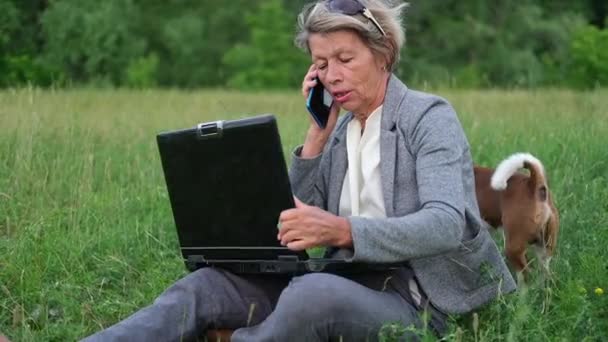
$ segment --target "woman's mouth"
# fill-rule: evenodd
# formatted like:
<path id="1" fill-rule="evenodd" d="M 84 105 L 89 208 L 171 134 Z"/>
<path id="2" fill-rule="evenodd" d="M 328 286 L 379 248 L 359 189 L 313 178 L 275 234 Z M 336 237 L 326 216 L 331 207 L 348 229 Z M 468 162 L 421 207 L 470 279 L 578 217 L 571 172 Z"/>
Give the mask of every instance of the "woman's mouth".
<path id="1" fill-rule="evenodd" d="M 350 97 L 351 91 L 337 91 L 339 92 L 334 92 L 333 95 L 335 100 L 340 103 L 344 103 L 344 102 L 348 101 L 349 97 Z"/>

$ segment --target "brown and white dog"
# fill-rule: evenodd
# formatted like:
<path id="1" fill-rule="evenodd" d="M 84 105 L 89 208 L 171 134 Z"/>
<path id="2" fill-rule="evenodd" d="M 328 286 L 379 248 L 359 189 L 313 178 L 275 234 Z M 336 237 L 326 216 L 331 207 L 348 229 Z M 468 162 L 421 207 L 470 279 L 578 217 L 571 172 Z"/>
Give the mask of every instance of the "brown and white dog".
<path id="1" fill-rule="evenodd" d="M 501 162 L 495 170 L 483 167 L 475 166 L 474 170 L 477 199 L 482 219 L 494 228 L 503 227 L 505 235 L 505 255 L 516 271 L 526 277 L 528 273 L 528 262 L 526 256 L 527 248 L 529 244 L 535 245 L 538 258 L 545 273 L 549 273 L 549 263 L 556 247 L 559 225 L 559 214 L 554 204 L 548 187 L 543 165 L 537 158 L 527 153 L 516 153 Z M 529 171 L 529 175 L 519 172 L 523 167 Z"/>

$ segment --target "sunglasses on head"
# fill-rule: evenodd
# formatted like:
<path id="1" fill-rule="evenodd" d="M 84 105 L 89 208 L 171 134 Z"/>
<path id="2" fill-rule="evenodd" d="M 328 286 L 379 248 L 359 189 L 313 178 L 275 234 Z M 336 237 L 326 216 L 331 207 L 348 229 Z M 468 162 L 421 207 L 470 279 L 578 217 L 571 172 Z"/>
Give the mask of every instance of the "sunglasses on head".
<path id="1" fill-rule="evenodd" d="M 383 36 L 387 36 L 385 32 L 377 21 L 372 14 L 371 11 L 358 1 L 356 0 L 327 0 L 327 6 L 330 11 L 345 14 L 350 16 L 358 14 L 362 14 L 366 18 L 372 22 L 381 33 Z"/>

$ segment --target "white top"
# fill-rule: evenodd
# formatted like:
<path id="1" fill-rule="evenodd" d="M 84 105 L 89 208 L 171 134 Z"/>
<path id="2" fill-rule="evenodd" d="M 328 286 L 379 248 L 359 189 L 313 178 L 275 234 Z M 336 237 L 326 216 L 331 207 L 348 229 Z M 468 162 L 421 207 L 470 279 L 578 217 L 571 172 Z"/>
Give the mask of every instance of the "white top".
<path id="1" fill-rule="evenodd" d="M 382 104 L 370 114 L 365 123 L 365 130 L 361 133 L 362 128 L 359 120 L 353 119 L 348 123 L 346 136 L 347 140 L 347 149 L 348 167 L 345 177 L 340 198 L 339 209 L 340 216 L 355 216 L 385 218 L 386 214 L 381 183 L 380 162 L 380 127 L 382 115 Z M 409 288 L 414 301 L 420 306 L 421 298 L 417 282 L 413 279 L 409 279 Z"/>
<path id="2" fill-rule="evenodd" d="M 366 119 L 365 130 L 361 133 L 362 128 L 359 120 L 353 119 L 348 123 L 346 136 L 347 140 L 347 149 L 348 167 L 345 177 L 340 199 L 339 210 L 340 216 L 386 217 L 386 213 L 382 194 L 380 168 L 380 126 L 382 114 L 382 106 L 380 106 Z"/>

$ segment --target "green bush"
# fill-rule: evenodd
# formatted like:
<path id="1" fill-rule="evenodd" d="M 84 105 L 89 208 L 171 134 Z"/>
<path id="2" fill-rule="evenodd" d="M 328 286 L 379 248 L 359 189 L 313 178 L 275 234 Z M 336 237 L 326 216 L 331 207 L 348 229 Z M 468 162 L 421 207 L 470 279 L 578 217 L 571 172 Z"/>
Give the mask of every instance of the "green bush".
<path id="1" fill-rule="evenodd" d="M 158 53 L 159 59 L 159 69 L 158 76 L 160 85 L 179 86 L 188 88 L 222 86 L 226 81 L 228 71 L 226 66 L 221 62 L 225 52 L 236 44 L 247 39 L 247 26 L 243 19 L 243 14 L 256 7 L 256 1 L 246 0 L 232 0 L 228 2 L 224 0 L 181 0 L 179 4 L 156 0 L 148 0 L 159 3 L 151 8 L 146 1 L 146 11 L 143 17 L 142 32 L 149 40 L 149 50 Z"/>
<path id="2" fill-rule="evenodd" d="M 5 56 L 3 62 L 5 70 L 2 75 L 0 80 L 2 85 L 10 85 L 12 86 L 28 84 L 44 86 L 57 85 L 61 85 L 65 83 L 65 77 L 61 71 L 52 69 L 52 67 L 44 64 L 28 55 L 19 55 L 15 56 Z"/>
<path id="3" fill-rule="evenodd" d="M 495 2 L 446 0 L 417 2 L 412 5 L 406 16 L 406 25 L 408 42 L 402 58 L 404 66 L 398 68 L 398 74 L 414 87 L 429 84 L 438 84 L 442 86 L 473 87 L 531 87 L 564 82 L 566 71 L 565 65 L 569 57 L 568 45 L 574 31 L 585 22 L 582 14 L 564 5 L 558 10 L 551 10 L 549 4 L 528 0 L 517 2 Z"/>
<path id="4" fill-rule="evenodd" d="M 157 54 L 152 54 L 145 57 L 140 57 L 130 62 L 125 72 L 124 85 L 135 88 L 142 88 L 157 86 L 157 76 L 159 61 Z"/>
<path id="5" fill-rule="evenodd" d="M 570 72 L 570 79 L 573 85 L 584 88 L 600 86 L 608 86 L 608 29 L 601 30 L 593 26 L 587 26 L 577 31 L 570 46 L 571 59 Z"/>
<path id="6" fill-rule="evenodd" d="M 175 82 L 184 86 L 192 86 L 198 83 L 203 83 L 204 79 L 209 77 L 210 70 L 206 67 L 204 60 L 206 59 L 205 46 L 202 41 L 205 34 L 204 19 L 194 13 L 188 13 L 169 19 L 165 22 L 162 28 L 161 36 L 168 52 L 166 60 L 167 64 L 163 66 L 167 74 L 167 78 L 171 83 Z"/>
<path id="7" fill-rule="evenodd" d="M 474 64 L 470 64 L 461 68 L 457 69 L 454 75 L 453 83 L 451 85 L 452 87 L 463 88 L 479 88 L 487 85 L 487 76 L 485 76 L 478 66 Z"/>
<path id="8" fill-rule="evenodd" d="M 78 83 L 92 82 L 100 84 L 119 85 L 125 71 L 131 62 L 144 55 L 146 44 L 145 40 L 135 33 L 135 25 L 137 21 L 138 11 L 132 0 L 108 0 L 104 1 L 88 0 L 64 0 L 50 3 L 50 7 L 43 13 L 42 20 L 46 44 L 44 51 L 45 62 L 63 70 L 70 79 Z"/>
<path id="9" fill-rule="evenodd" d="M 277 88 L 298 87 L 311 61 L 307 55 L 297 49 L 293 44 L 295 19 L 286 12 L 280 0 L 270 0 L 262 3 L 255 13 L 245 16 L 251 33 L 249 42 L 237 44 L 225 53 L 223 60 L 224 64 L 232 71 L 227 83 L 228 86 L 243 89 Z"/>

